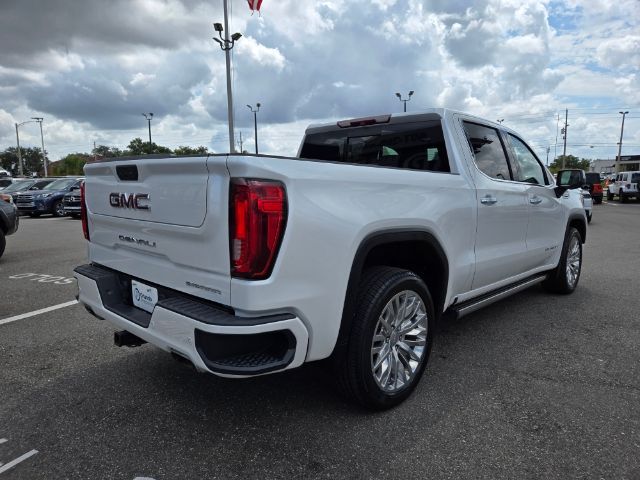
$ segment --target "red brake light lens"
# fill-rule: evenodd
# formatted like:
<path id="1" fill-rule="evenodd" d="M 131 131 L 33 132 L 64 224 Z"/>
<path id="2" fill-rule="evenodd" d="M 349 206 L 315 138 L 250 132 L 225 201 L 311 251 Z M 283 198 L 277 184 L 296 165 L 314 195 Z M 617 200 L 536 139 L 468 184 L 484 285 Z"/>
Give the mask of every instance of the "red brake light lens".
<path id="1" fill-rule="evenodd" d="M 84 237 L 87 241 L 90 241 L 90 237 L 88 225 L 87 210 L 85 196 L 85 182 L 82 182 L 80 186 L 81 206 L 81 216 L 82 226 Z"/>
<path id="2" fill-rule="evenodd" d="M 257 280 L 267 278 L 271 273 L 285 231 L 287 215 L 287 201 L 285 187 L 281 182 L 268 180 L 236 178 L 231 180 L 229 222 L 230 220 L 230 242 L 231 274 L 235 277 Z"/>

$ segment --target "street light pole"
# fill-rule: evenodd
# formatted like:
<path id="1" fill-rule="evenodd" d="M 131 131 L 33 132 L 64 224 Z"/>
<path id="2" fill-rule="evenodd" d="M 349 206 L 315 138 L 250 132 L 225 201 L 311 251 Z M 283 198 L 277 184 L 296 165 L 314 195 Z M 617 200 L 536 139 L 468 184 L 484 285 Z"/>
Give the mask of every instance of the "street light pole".
<path id="1" fill-rule="evenodd" d="M 411 91 L 409 91 L 407 99 L 402 99 L 402 97 L 400 93 L 396 92 L 395 94 L 398 98 L 400 101 L 404 103 L 404 111 L 406 114 L 407 108 L 407 102 L 410 101 L 411 96 L 415 93 L 414 92 L 413 90 Z"/>
<path id="2" fill-rule="evenodd" d="M 142 113 L 143 117 L 144 116 L 148 123 L 148 127 L 149 143 L 150 149 L 151 147 L 152 142 L 151 135 L 151 121 L 153 117 L 154 114 L 151 112 L 147 113 Z"/>
<path id="3" fill-rule="evenodd" d="M 617 169 L 615 170 L 619 171 L 620 167 L 621 157 L 621 152 L 623 135 L 624 127 L 625 116 L 629 113 L 628 111 L 624 111 L 624 112 L 620 111 L 619 113 L 622 114 L 622 120 L 620 137 L 618 153 L 617 158 Z"/>
<path id="4" fill-rule="evenodd" d="M 41 136 L 42 155 L 43 161 L 44 174 L 45 178 L 48 176 L 48 172 L 47 163 L 44 144 L 43 135 L 43 117 L 32 117 L 32 119 L 39 123 Z"/>
<path id="5" fill-rule="evenodd" d="M 15 123 L 16 134 L 17 146 L 17 152 L 19 164 L 19 175 L 23 177 L 23 165 L 20 146 L 19 139 L 19 124 Z"/>
<path id="6" fill-rule="evenodd" d="M 258 153 L 258 144 L 257 123 L 257 112 L 259 111 L 261 104 L 257 102 L 256 106 L 256 110 L 252 110 L 254 109 L 249 105 L 247 105 L 247 106 L 254 115 L 254 123 L 255 143 L 255 150 L 256 156 Z"/>
<path id="7" fill-rule="evenodd" d="M 228 0 L 223 0 L 224 20 L 224 27 L 219 23 L 214 23 L 214 30 L 218 33 L 219 38 L 212 37 L 217 42 L 221 48 L 225 53 L 226 69 L 227 91 L 229 137 L 230 153 L 235 153 L 234 140 L 233 101 L 232 96 L 231 73 L 231 68 L 230 51 L 233 47 L 235 43 L 242 35 L 237 32 L 231 35 L 231 41 L 228 35 Z M 222 35 L 223 29 L 225 35 L 223 39 Z"/>

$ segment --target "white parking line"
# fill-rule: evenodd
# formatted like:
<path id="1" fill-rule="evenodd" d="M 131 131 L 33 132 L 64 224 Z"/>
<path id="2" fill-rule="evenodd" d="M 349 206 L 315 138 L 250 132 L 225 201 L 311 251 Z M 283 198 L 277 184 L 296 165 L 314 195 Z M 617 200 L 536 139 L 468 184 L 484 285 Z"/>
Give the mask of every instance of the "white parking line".
<path id="1" fill-rule="evenodd" d="M 45 313 L 77 304 L 79 302 L 76 300 L 71 301 L 56 305 L 30 312 L 3 319 L 0 319 L 0 325 L 1 325 L 27 318 L 44 313 Z"/>
<path id="2" fill-rule="evenodd" d="M 7 439 L 3 438 L 0 439 L 0 444 L 7 442 Z"/>
<path id="3" fill-rule="evenodd" d="M 28 452 L 14 460 L 0 467 L 0 474 L 12 468 L 23 461 L 38 453 L 38 451 L 36 450 L 30 450 L 32 451 Z"/>

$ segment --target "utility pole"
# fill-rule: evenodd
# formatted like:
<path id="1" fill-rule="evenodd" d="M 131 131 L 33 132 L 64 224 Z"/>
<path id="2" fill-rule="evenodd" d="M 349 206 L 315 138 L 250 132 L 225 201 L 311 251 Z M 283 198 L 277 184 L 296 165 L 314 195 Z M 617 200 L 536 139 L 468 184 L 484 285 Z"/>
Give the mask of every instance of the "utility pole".
<path id="1" fill-rule="evenodd" d="M 151 148 L 152 141 L 151 136 L 151 121 L 153 117 L 154 114 L 150 112 L 148 114 L 146 113 L 142 113 L 143 117 L 144 116 L 148 123 L 149 147 Z"/>
<path id="2" fill-rule="evenodd" d="M 255 150 L 256 156 L 258 153 L 258 145 L 257 124 L 257 112 L 259 111 L 261 104 L 257 102 L 256 106 L 256 110 L 254 110 L 250 105 L 246 105 L 254 115 L 254 123 L 255 143 Z"/>
<path id="3" fill-rule="evenodd" d="M 240 153 L 244 152 L 243 151 L 243 144 L 242 131 L 240 131 L 239 134 L 239 139 L 238 144 L 239 142 Z"/>
<path id="4" fill-rule="evenodd" d="M 623 111 L 625 112 L 620 111 L 619 113 L 622 114 L 622 120 L 620 138 L 617 158 L 616 167 L 616 172 L 620 171 L 621 153 L 622 144 L 624 127 L 625 116 L 630 112 L 626 111 Z"/>
<path id="5" fill-rule="evenodd" d="M 549 164 L 549 163 L 548 159 L 549 161 L 550 146 L 547 146 L 546 153 L 547 154 L 546 157 L 546 166 L 550 165 Z"/>
<path id="6" fill-rule="evenodd" d="M 47 162 L 46 157 L 43 136 L 43 117 L 32 117 L 32 119 L 39 123 L 41 136 L 42 155 L 43 163 L 44 173 L 45 179 L 48 175 Z"/>
<path id="7" fill-rule="evenodd" d="M 16 134 L 17 146 L 17 152 L 19 164 L 19 175 L 23 177 L 23 164 L 20 146 L 19 139 L 19 124 L 15 123 Z"/>
<path id="8" fill-rule="evenodd" d="M 564 135 L 563 134 L 564 144 L 563 152 L 562 169 L 564 169 L 565 168 L 566 152 L 567 136 L 568 124 L 568 109 L 566 109 L 565 112 L 565 126 L 562 131 Z"/>
<path id="9" fill-rule="evenodd" d="M 234 153 L 235 149 L 234 142 L 235 138 L 234 133 L 233 108 L 231 77 L 231 68 L 230 51 L 233 47 L 235 43 L 242 35 L 238 33 L 231 34 L 231 41 L 228 35 L 228 0 L 223 0 L 224 18 L 224 27 L 219 23 L 214 23 L 214 29 L 218 34 L 220 39 L 213 37 L 213 40 L 217 42 L 222 50 L 225 52 L 226 69 L 227 91 L 229 137 L 230 153 Z M 224 29 L 224 38 L 221 36 Z"/>
<path id="10" fill-rule="evenodd" d="M 557 145 L 559 126 L 559 118 L 560 120 L 559 112 L 556 116 L 557 123 L 556 124 L 556 135 L 554 147 L 554 163 L 557 158 Z"/>

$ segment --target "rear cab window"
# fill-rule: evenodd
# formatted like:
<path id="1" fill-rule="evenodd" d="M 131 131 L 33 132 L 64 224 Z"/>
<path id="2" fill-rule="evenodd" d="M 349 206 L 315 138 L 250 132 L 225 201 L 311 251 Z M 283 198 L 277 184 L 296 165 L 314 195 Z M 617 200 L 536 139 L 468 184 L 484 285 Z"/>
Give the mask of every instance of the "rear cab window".
<path id="1" fill-rule="evenodd" d="M 380 123 L 373 125 L 338 128 L 315 133 L 311 132 L 306 135 L 300 152 L 299 158 L 395 168 L 439 172 L 451 172 L 441 122 L 436 119 L 416 122 L 390 123 Z"/>

